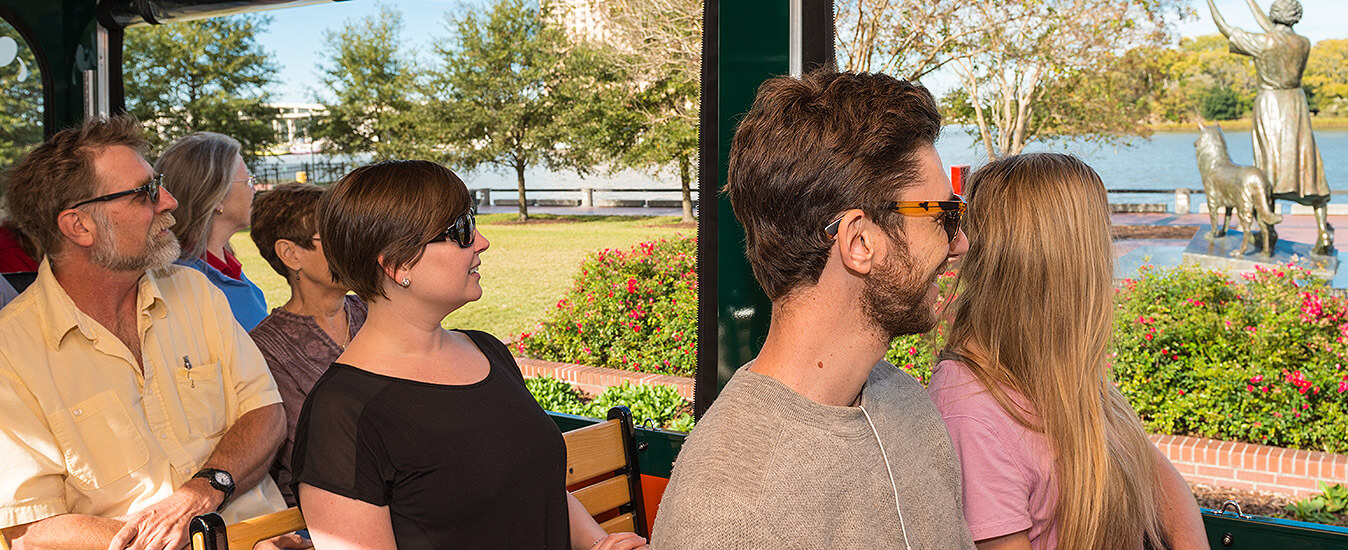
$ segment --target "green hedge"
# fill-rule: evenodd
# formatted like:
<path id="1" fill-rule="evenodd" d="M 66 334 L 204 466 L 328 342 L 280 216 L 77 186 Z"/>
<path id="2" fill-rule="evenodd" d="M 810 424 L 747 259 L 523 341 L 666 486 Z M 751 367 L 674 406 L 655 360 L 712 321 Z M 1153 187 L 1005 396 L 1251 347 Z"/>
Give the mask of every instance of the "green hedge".
<path id="1" fill-rule="evenodd" d="M 586 400 L 580 391 L 567 382 L 544 376 L 525 380 L 525 384 L 543 409 L 557 412 L 604 419 L 610 407 L 626 405 L 632 413 L 633 421 L 639 425 L 649 425 L 677 431 L 688 432 L 694 425 L 690 404 L 672 387 L 664 385 L 633 384 L 629 382 L 607 388 L 592 400 Z"/>
<path id="2" fill-rule="evenodd" d="M 1231 281 L 1224 273 L 1183 266 L 1165 269 L 1147 266 L 1135 278 L 1125 279 L 1117 289 L 1112 374 L 1119 388 L 1137 410 L 1149 432 L 1202 437 L 1339 453 L 1348 452 L 1348 315 L 1348 301 L 1334 295 L 1325 282 L 1302 267 L 1290 266 L 1267 269 Z M 945 322 L 926 334 L 895 338 L 885 359 L 927 382 L 936 356 L 944 344 Z M 942 295 L 949 295 L 954 279 L 953 272 L 941 276 Z"/>
<path id="3" fill-rule="evenodd" d="M 582 263 L 573 287 L 534 331 L 521 334 L 516 347 L 524 355 L 540 359 L 660 374 L 692 376 L 696 367 L 697 316 L 696 237 L 680 237 L 673 239 L 639 243 L 627 251 L 607 249 L 589 255 Z"/>
<path id="4" fill-rule="evenodd" d="M 1348 302 L 1332 294 L 1325 281 L 1301 267 L 1289 265 L 1250 273 L 1233 282 L 1225 274 L 1191 267 L 1167 269 L 1144 268 L 1138 279 L 1124 279 L 1116 299 L 1114 377 L 1151 432 L 1205 437 L 1337 453 L 1348 451 L 1348 358 Z"/>

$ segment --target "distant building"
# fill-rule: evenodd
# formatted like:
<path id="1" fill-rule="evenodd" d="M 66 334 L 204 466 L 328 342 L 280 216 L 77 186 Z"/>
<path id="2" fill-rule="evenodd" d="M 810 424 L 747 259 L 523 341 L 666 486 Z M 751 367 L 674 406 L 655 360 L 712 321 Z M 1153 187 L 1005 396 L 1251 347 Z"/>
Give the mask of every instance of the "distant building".
<path id="1" fill-rule="evenodd" d="M 575 41 L 583 41 L 595 43 L 607 43 L 612 38 L 606 0 L 551 0 L 550 5 L 553 11 L 553 17 L 559 22 L 569 38 Z"/>
<path id="2" fill-rule="evenodd" d="M 280 139 L 283 145 L 293 145 L 301 143 L 311 143 L 310 131 L 314 118 L 328 116 L 327 108 L 323 104 L 311 103 L 272 103 L 267 105 L 277 110 L 277 115 L 272 121 L 273 130 Z"/>

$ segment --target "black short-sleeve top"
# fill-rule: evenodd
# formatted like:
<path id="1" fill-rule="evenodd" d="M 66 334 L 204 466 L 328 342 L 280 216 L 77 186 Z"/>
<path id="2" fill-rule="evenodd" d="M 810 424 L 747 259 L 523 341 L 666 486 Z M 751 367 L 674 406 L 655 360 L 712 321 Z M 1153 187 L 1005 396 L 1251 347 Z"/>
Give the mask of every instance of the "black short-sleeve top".
<path id="1" fill-rule="evenodd" d="M 389 508 L 394 535 L 399 549 L 478 548 L 569 548 L 569 530 L 565 483 L 565 444 L 557 427 L 528 392 L 519 368 L 505 346 L 491 335 L 476 331 L 464 331 L 487 358 L 491 367 L 485 379 L 469 385 L 443 385 L 383 376 L 336 362 L 315 382 L 299 417 L 293 458 L 294 484 L 304 483 L 343 496 Z"/>

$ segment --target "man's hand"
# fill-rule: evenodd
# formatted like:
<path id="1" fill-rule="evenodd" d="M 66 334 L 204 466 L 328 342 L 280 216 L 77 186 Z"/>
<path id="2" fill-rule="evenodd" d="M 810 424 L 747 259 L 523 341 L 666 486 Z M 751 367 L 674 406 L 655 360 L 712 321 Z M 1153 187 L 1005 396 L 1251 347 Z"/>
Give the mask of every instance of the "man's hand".
<path id="1" fill-rule="evenodd" d="M 188 542 L 188 525 L 194 516 L 216 510 L 224 498 L 223 494 L 210 486 L 209 482 L 200 478 L 194 478 L 167 497 L 141 512 L 117 518 L 126 523 L 111 541 L 107 550 L 177 550 L 186 546 Z"/>

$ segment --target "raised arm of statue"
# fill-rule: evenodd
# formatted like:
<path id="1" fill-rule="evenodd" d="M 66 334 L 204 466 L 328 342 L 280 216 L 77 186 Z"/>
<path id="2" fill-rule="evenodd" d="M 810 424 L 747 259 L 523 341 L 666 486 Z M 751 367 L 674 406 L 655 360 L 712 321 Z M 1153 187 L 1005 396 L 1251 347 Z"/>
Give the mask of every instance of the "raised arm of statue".
<path id="1" fill-rule="evenodd" d="M 1213 19 L 1220 32 L 1225 36 L 1229 38 L 1231 34 L 1232 27 L 1227 24 L 1212 0 L 1207 0 L 1208 5 Z M 1254 0 L 1246 0 L 1252 2 Z"/>
<path id="2" fill-rule="evenodd" d="M 1272 21 L 1264 11 L 1259 6 L 1255 0 L 1246 0 L 1247 3 L 1258 25 L 1266 32 L 1272 32 L 1274 29 L 1274 25 Z"/>

